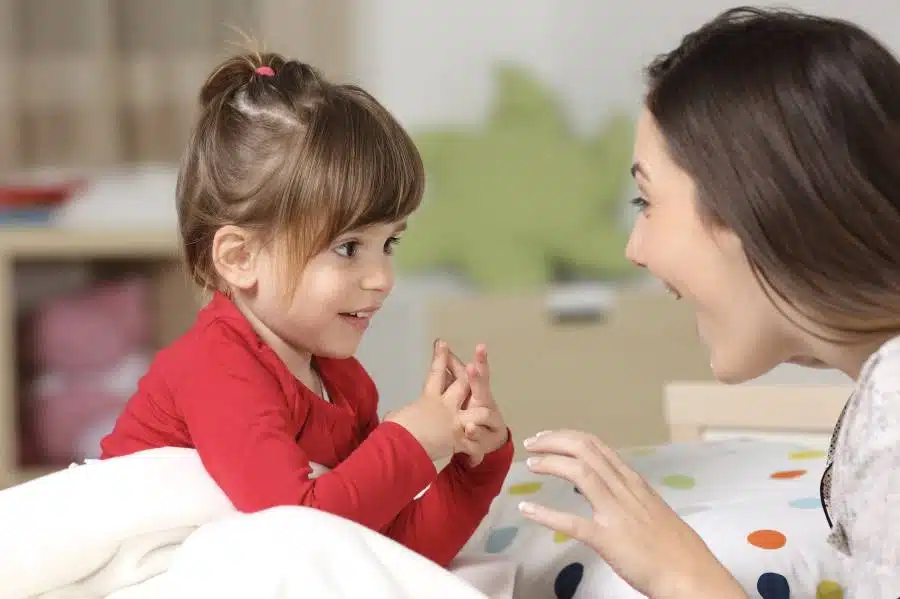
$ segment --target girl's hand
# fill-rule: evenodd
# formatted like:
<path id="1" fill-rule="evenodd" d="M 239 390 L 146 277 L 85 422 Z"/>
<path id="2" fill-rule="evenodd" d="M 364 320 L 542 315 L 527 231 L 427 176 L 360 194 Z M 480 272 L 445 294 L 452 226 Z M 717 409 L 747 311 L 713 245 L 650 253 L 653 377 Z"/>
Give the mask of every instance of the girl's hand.
<path id="1" fill-rule="evenodd" d="M 461 407 L 469 398 L 471 391 L 464 369 L 456 368 L 451 363 L 449 348 L 445 342 L 439 342 L 435 344 L 431 366 L 419 400 L 385 416 L 384 420 L 393 422 L 402 426 L 413 435 L 426 451 L 431 459 L 437 461 L 452 455 L 465 437 L 464 428 L 458 417 Z M 447 384 L 448 372 L 455 368 L 455 378 L 452 383 Z"/>
<path id="2" fill-rule="evenodd" d="M 724 599 L 747 599 L 743 589 L 711 552 L 702 540 L 633 469 L 626 465 L 616 453 L 592 435 L 575 431 L 557 431 L 538 434 L 525 442 L 526 448 L 537 455 L 527 461 L 532 472 L 564 478 L 574 484 L 592 507 L 593 517 L 588 519 L 529 503 L 520 504 L 520 510 L 529 518 L 553 530 L 563 533 L 592 547 L 626 582 L 651 599 L 711 598 Z"/>
<path id="3" fill-rule="evenodd" d="M 490 369 L 487 357 L 487 350 L 483 344 L 476 347 L 474 362 L 465 366 L 465 372 L 471 387 L 471 395 L 466 405 L 460 412 L 460 420 L 465 432 L 464 452 L 469 454 L 469 464 L 474 467 L 479 464 L 485 456 L 503 447 L 509 439 L 509 432 L 507 426 L 493 395 L 490 385 Z"/>

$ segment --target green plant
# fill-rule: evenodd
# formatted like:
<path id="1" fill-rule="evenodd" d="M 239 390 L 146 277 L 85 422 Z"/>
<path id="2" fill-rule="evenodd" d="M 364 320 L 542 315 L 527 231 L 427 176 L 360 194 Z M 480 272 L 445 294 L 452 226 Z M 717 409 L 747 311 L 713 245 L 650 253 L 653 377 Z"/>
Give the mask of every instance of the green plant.
<path id="1" fill-rule="evenodd" d="M 596 135 L 585 140 L 570 133 L 561 108 L 553 92 L 518 67 L 503 65 L 496 70 L 497 92 L 487 123 L 481 128 L 448 128 L 426 131 L 416 137 L 428 175 L 426 199 L 420 211 L 411 218 L 410 229 L 398 250 L 399 266 L 407 272 L 446 270 L 458 272 L 474 284 L 486 288 L 518 288 L 545 285 L 562 277 L 614 279 L 634 270 L 623 255 L 627 235 L 621 224 L 622 196 L 626 188 L 631 157 L 633 119 L 621 114 L 612 115 Z"/>

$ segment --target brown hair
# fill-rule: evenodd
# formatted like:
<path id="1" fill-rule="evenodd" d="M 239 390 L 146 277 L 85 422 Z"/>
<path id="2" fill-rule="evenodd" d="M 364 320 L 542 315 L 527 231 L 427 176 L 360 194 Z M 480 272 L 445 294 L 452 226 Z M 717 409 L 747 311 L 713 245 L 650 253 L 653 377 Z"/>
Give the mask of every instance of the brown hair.
<path id="1" fill-rule="evenodd" d="M 314 67 L 270 53 L 249 53 L 228 59 L 212 72 L 199 93 L 200 113 L 181 164 L 176 193 L 179 223 L 185 261 L 193 280 L 206 290 L 220 286 L 212 259 L 212 244 L 215 233 L 222 225 L 235 224 L 256 232 L 265 244 L 275 239 L 284 256 L 286 292 L 292 291 L 304 264 L 341 234 L 373 224 L 396 222 L 410 215 L 420 204 L 424 186 L 423 164 L 415 145 L 401 126 L 379 102 L 358 86 L 329 83 Z"/>
<path id="2" fill-rule="evenodd" d="M 851 23 L 788 10 L 744 8 L 728 10 L 683 39 L 675 50 L 659 57 L 648 67 L 649 89 L 645 102 L 667 143 L 671 157 L 696 182 L 698 211 L 707 222 L 733 230 L 742 242 L 746 256 L 762 287 L 842 339 L 900 331 L 900 94 L 900 62 L 872 36 Z"/>

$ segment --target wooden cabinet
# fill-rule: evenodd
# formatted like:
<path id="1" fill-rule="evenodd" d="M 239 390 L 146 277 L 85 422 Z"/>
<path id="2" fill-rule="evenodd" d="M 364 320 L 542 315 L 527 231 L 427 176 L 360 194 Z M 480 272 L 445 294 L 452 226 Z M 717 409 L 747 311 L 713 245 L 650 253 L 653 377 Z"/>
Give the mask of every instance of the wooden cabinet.
<path id="1" fill-rule="evenodd" d="M 429 325 L 430 337 L 441 337 L 468 360 L 476 343 L 487 344 L 492 371 L 492 387 L 520 450 L 522 440 L 543 429 L 574 428 L 593 432 L 615 447 L 661 443 L 669 440 L 663 407 L 664 385 L 675 380 L 712 381 L 708 351 L 697 338 L 693 308 L 663 292 L 620 291 L 608 311 L 595 319 L 581 318 L 569 321 L 556 318 L 540 294 L 492 295 L 448 299 L 434 304 Z"/>

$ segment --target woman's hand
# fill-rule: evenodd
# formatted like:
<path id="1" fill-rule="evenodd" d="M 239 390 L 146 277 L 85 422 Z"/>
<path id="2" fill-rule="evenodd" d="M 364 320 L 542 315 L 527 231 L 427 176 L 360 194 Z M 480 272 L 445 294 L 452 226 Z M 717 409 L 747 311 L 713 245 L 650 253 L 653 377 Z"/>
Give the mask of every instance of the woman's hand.
<path id="1" fill-rule="evenodd" d="M 713 597 L 719 599 L 746 598 L 744 591 L 698 536 L 633 469 L 626 465 L 616 453 L 592 435 L 575 431 L 543 432 L 525 442 L 526 448 L 536 455 L 528 459 L 528 466 L 535 473 L 556 476 L 572 482 L 592 507 L 593 517 L 588 519 L 525 502 L 519 507 L 525 516 L 551 529 L 567 535 L 590 546 L 630 585 L 652 599 L 671 599 Z"/>

